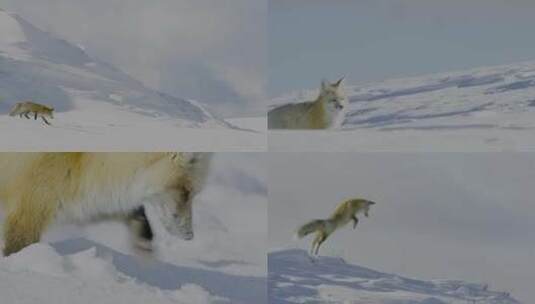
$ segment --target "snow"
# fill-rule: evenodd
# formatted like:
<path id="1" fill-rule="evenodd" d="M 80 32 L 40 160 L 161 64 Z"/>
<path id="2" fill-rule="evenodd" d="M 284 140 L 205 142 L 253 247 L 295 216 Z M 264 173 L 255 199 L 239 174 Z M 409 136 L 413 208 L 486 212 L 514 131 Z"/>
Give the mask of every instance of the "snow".
<path id="1" fill-rule="evenodd" d="M 178 303 L 266 303 L 267 244 L 267 195 L 265 166 L 263 156 L 257 153 L 215 153 L 213 165 L 205 187 L 194 200 L 193 210 L 194 240 L 182 241 L 171 236 L 152 216 L 148 207 L 148 216 L 155 234 L 154 246 L 155 250 L 153 256 L 131 249 L 126 227 L 120 223 L 106 222 L 82 227 L 57 223 L 45 234 L 43 241 L 6 258 L 0 258 L 0 286 L 1 302 L 12 303 Z"/>
<path id="2" fill-rule="evenodd" d="M 0 287 L 3 303 L 59 303 L 132 303 L 160 303 L 164 304 L 171 303 L 230 303 L 227 299 L 210 295 L 207 291 L 195 284 L 186 284 L 173 291 L 163 291 L 143 283 L 139 283 L 133 278 L 123 274 L 116 269 L 110 261 L 98 256 L 94 247 L 71 255 L 61 256 L 51 246 L 44 244 L 34 244 L 15 255 L 0 260 Z"/>
<path id="3" fill-rule="evenodd" d="M 279 151 L 462 151 L 519 151 L 534 150 L 535 146 L 535 106 L 535 62 L 523 62 L 523 63 L 408 78 L 395 79 L 359 85 L 349 85 L 345 88 L 350 104 L 341 129 L 325 131 L 270 131 L 268 137 L 270 150 Z M 316 91 L 298 91 L 273 100 L 274 105 L 301 101 L 315 97 Z"/>
<path id="4" fill-rule="evenodd" d="M 38 29 L 16 14 L 0 11 L 0 124 L 3 130 L 0 140 L 8 144 L 5 148 L 12 151 L 31 150 L 103 150 L 110 151 L 131 149 L 142 150 L 237 151 L 262 151 L 266 145 L 265 132 L 252 132 L 234 127 L 211 113 L 204 105 L 195 101 L 173 97 L 151 89 L 112 66 L 89 56 L 79 47 Z M 45 126 L 43 122 L 7 116 L 14 103 L 29 100 L 55 107 L 55 119 L 51 121 L 53 127 Z"/>
<path id="5" fill-rule="evenodd" d="M 268 293 L 270 303 L 327 303 L 368 304 L 463 304 L 467 303 L 506 304 L 520 303 L 506 293 L 502 292 L 490 291 L 486 285 L 470 283 L 454 280 L 433 280 L 427 281 L 410 279 L 393 274 L 383 273 L 355 265 L 348 264 L 341 258 L 320 256 L 316 259 L 311 259 L 305 251 L 300 249 L 287 249 L 270 252 L 268 256 L 269 271 L 268 278 Z"/>

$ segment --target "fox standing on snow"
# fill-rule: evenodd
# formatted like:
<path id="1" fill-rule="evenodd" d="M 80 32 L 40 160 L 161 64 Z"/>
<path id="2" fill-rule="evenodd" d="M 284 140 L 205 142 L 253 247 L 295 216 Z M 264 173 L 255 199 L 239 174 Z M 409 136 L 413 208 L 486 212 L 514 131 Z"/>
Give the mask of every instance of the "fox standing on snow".
<path id="1" fill-rule="evenodd" d="M 318 255 L 319 248 L 323 242 L 327 239 L 330 234 L 347 224 L 351 220 L 353 220 L 353 228 L 355 229 L 359 221 L 356 215 L 362 211 L 367 218 L 369 215 L 369 210 L 370 206 L 375 204 L 375 202 L 363 199 L 349 199 L 339 205 L 328 219 L 319 219 L 310 221 L 299 228 L 296 235 L 301 238 L 311 233 L 317 233 L 311 247 L 310 254 Z"/>
<path id="2" fill-rule="evenodd" d="M 315 101 L 311 101 L 300 103 L 283 105 L 273 109 L 268 112 L 268 129 L 325 129 L 337 126 L 341 124 L 347 104 L 347 100 L 341 89 L 341 85 L 343 78 L 334 83 L 330 83 L 322 81 L 320 93 L 318 97 Z"/>
<path id="3" fill-rule="evenodd" d="M 82 223 L 107 219 L 119 219 L 128 223 L 139 248 L 142 242 L 150 242 L 152 238 L 152 231 L 145 214 L 145 205 L 172 235 L 188 240 L 193 238 L 192 217 L 192 202 L 196 193 L 200 191 L 208 171 L 210 153 L 0 153 L 0 204 L 5 212 L 4 233 L 5 244 L 3 252 L 6 256 L 16 252 L 31 244 L 39 241 L 42 234 L 50 224 L 57 220 Z"/>
<path id="4" fill-rule="evenodd" d="M 29 101 L 21 102 L 15 104 L 15 105 L 9 114 L 11 116 L 19 115 L 22 119 L 22 115 L 28 119 L 31 119 L 31 117 L 27 115 L 33 113 L 35 121 L 39 116 L 47 125 L 51 125 L 46 118 L 47 117 L 53 120 L 53 114 L 54 108 L 40 104 Z"/>

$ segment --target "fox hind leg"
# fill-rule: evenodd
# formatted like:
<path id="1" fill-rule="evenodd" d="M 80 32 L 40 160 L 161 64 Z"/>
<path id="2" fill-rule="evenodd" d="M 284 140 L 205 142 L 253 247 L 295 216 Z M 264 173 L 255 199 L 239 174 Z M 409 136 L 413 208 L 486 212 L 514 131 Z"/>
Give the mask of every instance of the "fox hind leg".
<path id="1" fill-rule="evenodd" d="M 39 242 L 41 236 L 48 222 L 47 212 L 43 212 L 38 216 L 34 216 L 35 214 L 24 208 L 20 208 L 7 216 L 7 218 L 4 224 L 4 235 L 5 245 L 3 251 L 4 257 L 19 251 L 29 245 Z"/>
<path id="2" fill-rule="evenodd" d="M 31 119 L 31 117 L 27 115 L 31 112 L 28 111 L 23 112 L 21 114 L 21 118 L 23 114 L 24 116 L 25 117 L 28 119 Z"/>
<path id="3" fill-rule="evenodd" d="M 327 237 L 327 235 L 323 232 L 318 232 L 312 244 L 311 250 L 310 253 L 312 255 L 318 255 L 319 249 L 319 248 L 323 242 L 324 242 Z"/>

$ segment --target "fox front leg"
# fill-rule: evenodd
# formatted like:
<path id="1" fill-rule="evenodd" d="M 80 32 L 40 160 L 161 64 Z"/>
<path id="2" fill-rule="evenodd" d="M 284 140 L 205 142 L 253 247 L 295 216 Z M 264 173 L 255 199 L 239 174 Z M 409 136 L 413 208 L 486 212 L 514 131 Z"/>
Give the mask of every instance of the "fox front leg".
<path id="1" fill-rule="evenodd" d="M 51 125 L 44 116 L 41 116 L 42 120 L 48 125 Z"/>
<path id="2" fill-rule="evenodd" d="M 29 111 L 27 111 L 20 114 L 23 115 L 28 119 L 32 119 L 31 118 L 29 115 L 28 117 Z"/>
<path id="3" fill-rule="evenodd" d="M 357 217 L 354 215 L 352 216 L 353 224 L 353 229 L 356 229 L 357 225 L 359 221 Z"/>
<path id="4" fill-rule="evenodd" d="M 153 231 L 148 220 L 145 212 L 145 208 L 142 206 L 133 211 L 127 218 L 127 222 L 131 235 L 134 246 L 138 249 L 146 251 L 153 251 L 152 243 L 154 236 Z"/>

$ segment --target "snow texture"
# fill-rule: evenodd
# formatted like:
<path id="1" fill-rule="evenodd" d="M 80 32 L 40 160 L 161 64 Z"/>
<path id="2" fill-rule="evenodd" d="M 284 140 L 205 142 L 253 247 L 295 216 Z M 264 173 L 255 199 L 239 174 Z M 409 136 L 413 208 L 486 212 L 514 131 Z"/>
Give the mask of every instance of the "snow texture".
<path id="1" fill-rule="evenodd" d="M 293 303 L 333 303 L 356 304 L 464 304 L 468 303 L 487 304 L 517 304 L 520 303 L 504 292 L 490 291 L 487 285 L 470 283 L 456 280 L 433 280 L 427 281 L 411 279 L 392 274 L 383 273 L 355 265 L 348 264 L 340 258 L 322 256 L 314 260 L 302 249 L 288 249 L 269 253 L 268 258 L 269 271 L 268 278 L 268 293 L 270 303 L 284 304 Z"/>
<path id="2" fill-rule="evenodd" d="M 403 78 L 359 85 L 349 85 L 345 88 L 350 105 L 340 130 L 312 132 L 271 131 L 269 138 L 270 149 L 292 151 L 463 151 L 535 150 L 535 144 L 535 97 L 535 61 L 501 66 L 490 67 L 409 78 Z M 273 100 L 276 105 L 313 99 L 317 93 L 313 91 L 300 91 Z"/>

